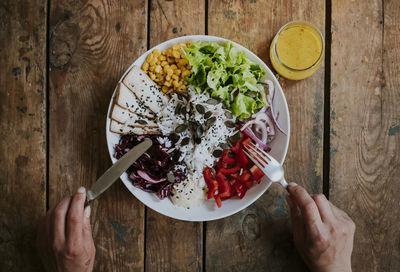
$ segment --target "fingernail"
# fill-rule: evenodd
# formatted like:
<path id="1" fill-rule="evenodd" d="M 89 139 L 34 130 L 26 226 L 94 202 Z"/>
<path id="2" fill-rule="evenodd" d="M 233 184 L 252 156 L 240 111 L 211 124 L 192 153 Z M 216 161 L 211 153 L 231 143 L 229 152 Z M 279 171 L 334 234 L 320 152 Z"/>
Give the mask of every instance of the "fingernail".
<path id="1" fill-rule="evenodd" d="M 84 212 L 85 217 L 88 218 L 90 217 L 91 211 L 91 207 L 90 206 L 86 206 Z"/>
<path id="2" fill-rule="evenodd" d="M 77 193 L 84 194 L 86 191 L 87 190 L 83 187 L 80 187 L 77 191 Z"/>
<path id="3" fill-rule="evenodd" d="M 298 186 L 298 184 L 294 182 L 290 182 L 288 185 L 292 187 Z"/>
<path id="4" fill-rule="evenodd" d="M 286 200 L 290 208 L 293 208 L 293 203 L 290 197 L 291 196 L 286 196 Z"/>

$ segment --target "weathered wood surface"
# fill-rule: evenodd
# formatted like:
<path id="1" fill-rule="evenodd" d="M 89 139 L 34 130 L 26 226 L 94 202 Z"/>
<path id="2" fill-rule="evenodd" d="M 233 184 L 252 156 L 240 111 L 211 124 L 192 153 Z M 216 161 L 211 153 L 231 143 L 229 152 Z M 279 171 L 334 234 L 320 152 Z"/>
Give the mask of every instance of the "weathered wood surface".
<path id="1" fill-rule="evenodd" d="M 399 27 L 400 1 L 344 1 L 332 1 L 332 45 L 331 108 L 330 197 L 334 204 L 347 211 L 355 221 L 357 227 L 352 262 L 354 271 L 400 271 L 400 207 L 399 203 L 400 185 L 399 181 L 400 171 L 400 82 L 398 77 L 400 73 Z"/>
<path id="2" fill-rule="evenodd" d="M 301 19 L 312 22 L 323 30 L 325 23 L 325 1 L 271 1 L 244 0 L 228 1 L 152 0 L 148 11 L 149 0 L 133 1 L 124 0 L 104 1 L 3 1 L 0 5 L 0 170 L 0 271 L 42 271 L 35 252 L 34 243 L 37 221 L 46 209 L 46 189 L 49 194 L 49 207 L 55 205 L 64 195 L 73 193 L 81 185 L 88 187 L 111 165 L 106 149 L 105 134 L 105 120 L 108 103 L 116 83 L 124 71 L 146 48 L 176 36 L 205 33 L 207 22 L 209 34 L 229 38 L 249 48 L 269 64 L 268 50 L 270 42 L 279 28 L 288 21 Z M 399 23 L 400 1 L 339 1 L 332 1 L 332 21 L 330 161 L 323 161 L 322 148 L 323 138 L 324 66 L 310 78 L 296 82 L 281 79 L 291 114 L 291 139 L 285 165 L 287 181 L 295 181 L 314 193 L 322 191 L 322 165 L 330 165 L 330 199 L 338 206 L 348 212 L 357 224 L 353 260 L 353 271 L 400 271 L 400 207 L 398 200 L 400 167 L 400 80 Z M 117 183 L 93 205 L 92 223 L 97 252 L 94 271 L 266 271 L 306 271 L 293 246 L 283 189 L 275 185 L 259 200 L 244 211 L 225 219 L 204 224 L 180 222 L 147 210 L 147 219 L 144 206 L 132 196 L 121 183 Z M 49 93 L 49 169 L 49 188 L 46 188 L 46 93 Z M 49 16 L 49 47 L 46 48 L 47 3 L 51 8 Z M 49 67 L 49 78 L 46 78 L 46 60 Z"/>
<path id="3" fill-rule="evenodd" d="M 111 164 L 106 146 L 105 127 L 106 113 L 111 96 L 117 82 L 123 73 L 136 58 L 146 51 L 147 19 L 147 1 L 99 1 L 55 1 L 51 1 L 50 26 L 50 122 L 49 126 L 50 132 L 50 174 L 50 206 L 54 205 L 65 195 L 74 193 L 79 186 L 89 187 Z M 94 202 L 92 208 L 92 222 L 96 251 L 95 271 L 142 271 L 144 263 L 144 206 L 130 194 L 121 182 L 116 182 L 99 200 Z"/>
<path id="4" fill-rule="evenodd" d="M 41 270 L 41 265 L 35 252 L 35 245 L 36 227 L 38 220 L 46 210 L 46 114 L 45 110 L 46 92 L 46 1 L 37 0 L 33 1 L 0 2 L 0 170 L 0 271 L 26 271 Z"/>
<path id="5" fill-rule="evenodd" d="M 207 223 L 206 244 L 206 271 L 304 271 L 305 269 L 293 245 L 286 206 L 284 199 L 285 191 L 278 185 L 273 185 L 265 195 L 247 209 L 228 218 L 214 222 Z M 325 1 L 221 1 L 209 0 L 208 29 L 208 34 L 228 38 L 241 44 L 253 51 L 263 60 L 269 63 L 269 45 L 275 34 L 283 24 L 293 20 L 301 20 L 310 21 L 323 30 L 325 23 Z M 304 186 L 312 193 L 322 192 L 322 157 L 324 74 L 323 65 L 312 77 L 302 81 L 293 81 L 281 80 L 282 85 L 289 105 L 291 121 L 291 136 L 288 154 L 285 164 L 286 176 L 288 181 L 294 181 Z"/>
<path id="6" fill-rule="evenodd" d="M 150 209 L 147 209 L 146 250 L 146 271 L 201 271 L 203 267 L 202 251 L 203 235 L 202 223 L 189 222 L 185 222 L 169 218 L 158 213 Z M 205 2 L 201 0 L 194 1 L 190 0 L 160 1 L 151 1 L 150 14 L 150 30 L 149 43 L 151 47 L 169 39 L 183 35 L 200 34 L 204 34 L 205 28 Z"/>

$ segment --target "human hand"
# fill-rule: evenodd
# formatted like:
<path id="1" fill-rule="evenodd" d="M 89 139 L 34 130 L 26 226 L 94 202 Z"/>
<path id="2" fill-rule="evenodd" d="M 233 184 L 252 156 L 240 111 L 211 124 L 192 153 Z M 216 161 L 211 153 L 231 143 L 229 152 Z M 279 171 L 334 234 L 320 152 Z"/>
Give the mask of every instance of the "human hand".
<path id="1" fill-rule="evenodd" d="M 73 197 L 66 197 L 55 207 L 48 212 L 40 221 L 38 229 L 37 246 L 39 253 L 47 271 L 77 272 L 86 271 L 92 271 L 94 262 L 95 250 L 90 223 L 90 206 L 84 208 L 84 204 L 86 199 L 86 193 L 85 188 L 81 187 Z"/>
<path id="2" fill-rule="evenodd" d="M 312 271 L 325 272 L 337 271 L 344 272 L 351 271 L 351 257 L 355 228 L 355 224 L 347 214 L 328 201 L 325 196 L 321 194 L 310 196 L 304 188 L 294 183 L 290 183 L 288 189 L 290 195 L 286 197 L 290 210 L 293 230 L 294 242 L 299 252 L 303 259 Z"/>

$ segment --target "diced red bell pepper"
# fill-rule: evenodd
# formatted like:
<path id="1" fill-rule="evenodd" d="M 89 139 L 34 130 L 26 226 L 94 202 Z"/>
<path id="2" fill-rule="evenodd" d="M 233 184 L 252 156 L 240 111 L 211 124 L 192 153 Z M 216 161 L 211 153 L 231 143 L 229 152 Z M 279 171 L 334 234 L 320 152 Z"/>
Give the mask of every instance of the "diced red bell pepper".
<path id="1" fill-rule="evenodd" d="M 216 176 L 216 177 L 218 184 L 219 197 L 222 199 L 226 199 L 230 197 L 232 194 L 230 189 L 231 186 L 229 181 L 227 177 L 220 172 L 218 172 Z"/>
<path id="2" fill-rule="evenodd" d="M 221 198 L 218 196 L 214 196 L 216 203 L 219 209 L 222 205 Z"/>
<path id="3" fill-rule="evenodd" d="M 264 174 L 261 170 L 257 165 L 253 165 L 250 169 L 250 171 L 254 180 L 258 182 L 259 182 L 259 181 L 264 175 Z"/>
<path id="4" fill-rule="evenodd" d="M 249 181 L 245 182 L 246 187 L 249 189 L 253 186 L 253 181 Z"/>
<path id="5" fill-rule="evenodd" d="M 214 179 L 210 180 L 212 181 L 206 182 L 206 183 L 208 187 L 208 191 L 207 198 L 210 199 L 213 197 L 214 197 L 219 194 L 218 188 L 218 182 Z"/>
<path id="6" fill-rule="evenodd" d="M 235 180 L 239 178 L 239 174 L 237 171 L 236 173 L 230 174 L 230 176 L 232 179 L 236 179 Z M 239 170 L 240 172 L 240 169 Z"/>
<path id="7" fill-rule="evenodd" d="M 219 170 L 219 172 L 220 172 L 225 175 L 230 175 L 236 173 L 240 171 L 240 167 L 238 166 L 236 166 L 232 168 L 223 169 L 225 168 Z"/>
<path id="8" fill-rule="evenodd" d="M 217 168 L 220 169 L 227 169 L 232 167 L 232 165 L 225 162 L 221 159 L 217 162 Z"/>
<path id="9" fill-rule="evenodd" d="M 218 195 L 221 199 L 222 200 L 228 199 L 232 196 L 234 195 L 235 191 L 230 184 L 231 183 L 227 183 L 230 185 L 226 188 L 228 188 L 226 192 L 221 193 Z"/>
<path id="10" fill-rule="evenodd" d="M 250 172 L 249 171 L 245 169 L 239 177 L 238 180 L 243 183 L 246 182 L 251 181 L 252 176 Z"/>
<path id="11" fill-rule="evenodd" d="M 207 198 L 210 199 L 216 195 L 218 194 L 218 183 L 212 174 L 212 169 L 208 167 L 206 167 L 203 171 L 203 175 L 208 188 L 208 193 Z"/>
<path id="12" fill-rule="evenodd" d="M 243 150 L 244 149 L 240 149 L 236 156 L 236 160 L 238 165 L 242 167 L 246 166 L 247 165 L 249 160 L 248 159 L 246 155 Z"/>
<path id="13" fill-rule="evenodd" d="M 236 191 L 238 196 L 242 199 L 244 196 L 247 190 L 247 188 L 244 183 L 240 182 L 238 182 L 234 184 L 234 188 Z"/>
<path id="14" fill-rule="evenodd" d="M 205 167 L 203 171 L 203 175 L 206 182 L 209 180 L 214 179 L 213 172 L 212 173 L 212 168 L 208 167 Z"/>
<path id="15" fill-rule="evenodd" d="M 231 151 L 237 154 L 241 148 L 241 143 L 239 140 L 238 143 L 237 141 L 231 149 Z"/>
<path id="16" fill-rule="evenodd" d="M 222 156 L 222 161 L 229 165 L 233 165 L 235 162 L 235 153 L 234 153 L 230 150 L 224 150 Z"/>
<path id="17" fill-rule="evenodd" d="M 243 147 L 244 146 L 248 144 L 252 143 L 252 139 L 250 137 L 246 137 L 248 138 L 243 139 L 241 143 Z"/>

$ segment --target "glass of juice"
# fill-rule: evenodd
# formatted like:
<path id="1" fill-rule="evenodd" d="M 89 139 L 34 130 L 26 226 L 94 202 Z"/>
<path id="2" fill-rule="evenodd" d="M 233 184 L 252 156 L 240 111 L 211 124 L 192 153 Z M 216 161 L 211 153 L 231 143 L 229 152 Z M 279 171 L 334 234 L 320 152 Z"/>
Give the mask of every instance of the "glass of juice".
<path id="1" fill-rule="evenodd" d="M 283 26 L 278 32 L 271 43 L 270 50 L 270 56 L 271 62 L 275 70 L 282 76 L 288 79 L 297 80 L 303 79 L 308 77 L 314 73 L 320 65 L 323 59 L 324 51 L 324 39 L 322 34 L 318 29 L 318 28 L 309 23 L 300 21 L 294 21 Z"/>

